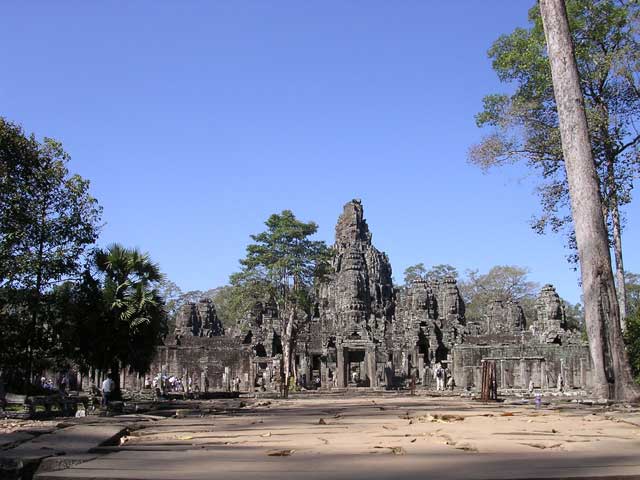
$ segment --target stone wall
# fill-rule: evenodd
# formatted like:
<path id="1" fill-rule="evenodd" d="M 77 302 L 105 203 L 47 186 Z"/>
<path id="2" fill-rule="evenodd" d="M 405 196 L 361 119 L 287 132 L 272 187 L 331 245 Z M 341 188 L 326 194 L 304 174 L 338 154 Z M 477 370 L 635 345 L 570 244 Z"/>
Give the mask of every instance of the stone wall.
<path id="1" fill-rule="evenodd" d="M 191 376 L 193 387 L 197 385 L 200 390 L 204 392 L 206 376 L 209 390 L 229 390 L 230 386 L 227 382 L 235 378 L 240 378 L 244 390 L 253 387 L 251 378 L 253 353 L 250 347 L 244 346 L 239 338 L 219 336 L 217 337 L 185 337 L 178 343 L 171 343 L 159 348 L 155 359 L 150 370 L 156 374 L 162 372 L 167 376 L 174 375 L 181 378 L 185 381 Z"/>
<path id="2" fill-rule="evenodd" d="M 561 371 L 568 387 L 584 388 L 589 385 L 591 368 L 588 350 L 577 332 L 567 331 L 562 301 L 551 285 L 544 286 L 536 303 L 536 319 L 526 319 L 520 305 L 512 302 L 495 302 L 488 306 L 484 318 L 478 322 L 466 323 L 464 302 L 453 277 L 431 283 L 423 280 L 398 288 L 393 286 L 391 265 L 386 254 L 374 246 L 361 202 L 354 199 L 345 205 L 336 225 L 334 251 L 330 272 L 324 281 L 316 286 L 316 305 L 310 317 L 299 322 L 294 364 L 296 379 L 308 387 L 393 387 L 413 376 L 427 384 L 433 367 L 439 363 L 450 367 L 458 386 L 477 388 L 479 371 L 484 360 L 497 360 L 500 371 L 500 387 L 527 388 L 530 380 L 537 386 L 549 386 Z M 183 307 L 177 316 L 175 336 L 159 352 L 155 368 L 173 374 L 208 380 L 210 388 L 228 389 L 222 379 L 240 378 L 244 388 L 250 389 L 259 384 L 269 389 L 276 389 L 282 352 L 281 337 L 283 323 L 274 304 L 259 305 L 226 336 L 212 302 L 204 300 Z"/>

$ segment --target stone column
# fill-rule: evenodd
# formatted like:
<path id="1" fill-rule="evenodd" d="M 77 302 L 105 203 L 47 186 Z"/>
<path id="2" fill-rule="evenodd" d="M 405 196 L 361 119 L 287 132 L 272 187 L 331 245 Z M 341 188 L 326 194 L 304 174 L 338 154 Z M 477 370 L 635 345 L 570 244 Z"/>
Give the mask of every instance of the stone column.
<path id="1" fill-rule="evenodd" d="M 249 364 L 249 371 L 247 380 L 247 384 L 245 388 L 250 392 L 254 392 L 255 390 L 255 383 L 258 367 L 257 369 L 257 364 L 252 361 Z"/>
<path id="2" fill-rule="evenodd" d="M 310 380 L 310 369 L 309 365 L 310 365 L 308 354 L 304 353 L 306 354 L 301 355 L 300 370 L 299 375 L 307 380 L 304 386 L 306 389 L 309 385 Z M 320 380 L 324 383 L 323 379 Z"/>
<path id="3" fill-rule="evenodd" d="M 344 347 L 338 345 L 337 352 L 337 368 L 336 366 L 337 384 L 338 388 L 346 388 L 345 360 L 345 356 Z"/>
<path id="4" fill-rule="evenodd" d="M 527 377 L 526 360 L 523 358 L 521 358 L 520 363 L 520 375 L 521 383 L 520 387 L 523 388 L 528 389 L 528 386 L 529 380 Z"/>
<path id="5" fill-rule="evenodd" d="M 366 352 L 367 367 L 368 371 L 368 375 L 370 379 L 370 387 L 378 387 L 377 379 L 376 364 L 376 360 L 375 349 L 368 348 Z"/>
<path id="6" fill-rule="evenodd" d="M 547 386 L 546 369 L 546 364 L 544 360 L 540 360 L 540 387 L 543 391 Z"/>

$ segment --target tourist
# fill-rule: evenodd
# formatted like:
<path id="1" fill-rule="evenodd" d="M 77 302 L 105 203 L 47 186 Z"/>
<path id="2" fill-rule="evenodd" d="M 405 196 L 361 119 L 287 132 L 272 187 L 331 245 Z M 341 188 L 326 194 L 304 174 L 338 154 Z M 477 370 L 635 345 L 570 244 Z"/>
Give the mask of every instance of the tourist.
<path id="1" fill-rule="evenodd" d="M 444 368 L 442 368 L 441 364 L 437 364 L 435 369 L 434 370 L 434 377 L 436 381 L 436 390 L 439 391 L 444 391 L 445 380 L 445 376 L 446 374 Z"/>
<path id="2" fill-rule="evenodd" d="M 454 378 L 453 375 L 449 375 L 447 382 L 447 388 L 452 391 L 454 390 L 455 384 Z"/>
<path id="3" fill-rule="evenodd" d="M 102 406 L 107 407 L 110 398 L 113 392 L 115 385 L 114 381 L 112 379 L 112 375 L 108 374 L 106 379 L 102 382 Z"/>

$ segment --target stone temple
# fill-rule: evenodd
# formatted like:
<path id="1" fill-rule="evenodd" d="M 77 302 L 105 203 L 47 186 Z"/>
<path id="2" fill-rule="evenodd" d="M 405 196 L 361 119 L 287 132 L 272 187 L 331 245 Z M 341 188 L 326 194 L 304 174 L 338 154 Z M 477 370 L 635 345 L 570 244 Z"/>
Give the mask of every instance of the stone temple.
<path id="1" fill-rule="evenodd" d="M 400 288 L 393 286 L 391 265 L 386 254 L 376 249 L 359 200 L 353 200 L 345 205 L 336 225 L 334 251 L 330 274 L 316 289 L 316 304 L 313 314 L 299 325 L 294 360 L 294 375 L 306 388 L 337 389 L 349 387 L 387 388 L 402 386 L 413 375 L 424 388 L 434 383 L 432 369 L 438 363 L 448 366 L 458 387 L 473 390 L 480 388 L 482 363 L 486 360 L 495 360 L 498 386 L 502 389 L 526 389 L 532 382 L 535 388 L 555 387 L 557 376 L 562 373 L 567 388 L 589 389 L 591 382 L 591 366 L 588 348 L 578 332 L 567 330 L 563 304 L 552 285 L 542 287 L 536 306 L 536 319 L 527 319 L 519 304 L 495 302 L 487 307 L 484 317 L 479 321 L 466 321 L 464 303 L 454 278 L 432 283 L 421 280 Z M 189 378 L 203 389 L 229 389 L 232 379 L 239 379 L 243 390 L 258 389 L 277 390 L 282 353 L 281 335 L 283 323 L 273 305 L 257 305 L 241 324 L 225 333 L 211 300 L 183 306 L 176 319 L 176 332 L 159 351 L 153 366 L 154 371 Z"/>

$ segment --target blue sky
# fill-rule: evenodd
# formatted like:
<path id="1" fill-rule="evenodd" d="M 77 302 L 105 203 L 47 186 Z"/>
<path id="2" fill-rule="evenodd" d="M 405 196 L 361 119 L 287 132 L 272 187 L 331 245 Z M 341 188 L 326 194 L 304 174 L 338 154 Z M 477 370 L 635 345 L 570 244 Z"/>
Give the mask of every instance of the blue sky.
<path id="1" fill-rule="evenodd" d="M 528 222 L 538 207 L 533 174 L 518 167 L 485 175 L 466 161 L 468 148 L 481 137 L 473 118 L 484 94 L 508 90 L 494 75 L 485 51 L 498 36 L 525 24 L 532 0 L 435 2 L 422 0 L 297 2 L 291 1 L 155 1 L 128 2 L 40 1 L 5 3 L 0 18 L 0 45 L 3 61 L 0 82 L 0 115 L 22 124 L 27 131 L 59 139 L 72 157 L 70 169 L 92 180 L 92 191 L 104 208 L 103 245 L 116 241 L 145 249 L 183 290 L 205 289 L 224 284 L 237 267 L 251 234 L 261 231 L 268 215 L 289 208 L 300 218 L 320 224 L 318 237 L 332 243 L 335 222 L 345 202 L 361 197 L 376 247 L 388 253 L 398 282 L 407 265 L 449 263 L 463 270 L 474 267 L 484 271 L 497 264 L 529 266 L 532 280 L 555 284 L 560 294 L 570 301 L 579 301 L 578 275 L 566 261 L 563 237 L 535 235 Z M 630 205 L 625 236 L 627 270 L 640 271 L 638 206 Z"/>

